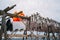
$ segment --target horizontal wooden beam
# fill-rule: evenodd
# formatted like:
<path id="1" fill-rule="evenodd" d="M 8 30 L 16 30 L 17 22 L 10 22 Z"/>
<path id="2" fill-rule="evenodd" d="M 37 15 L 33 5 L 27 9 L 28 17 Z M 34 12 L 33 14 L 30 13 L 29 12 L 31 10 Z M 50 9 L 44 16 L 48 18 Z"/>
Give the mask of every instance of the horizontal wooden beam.
<path id="1" fill-rule="evenodd" d="M 31 18 L 23 16 L 14 15 L 16 14 L 7 13 L 7 16 L 10 16 L 11 18 L 16 17 L 29 20 Z"/>
<path id="2" fill-rule="evenodd" d="M 17 5 L 13 5 L 13 6 L 5 8 L 3 11 L 7 12 L 15 7 Z"/>

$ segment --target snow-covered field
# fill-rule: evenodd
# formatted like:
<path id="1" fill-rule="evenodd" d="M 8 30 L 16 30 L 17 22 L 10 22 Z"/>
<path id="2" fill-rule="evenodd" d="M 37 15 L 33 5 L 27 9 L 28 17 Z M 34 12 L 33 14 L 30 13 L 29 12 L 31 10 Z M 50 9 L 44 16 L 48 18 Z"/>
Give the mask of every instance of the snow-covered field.
<path id="1" fill-rule="evenodd" d="M 37 35 L 44 35 L 45 32 L 38 32 L 37 34 L 37 31 L 33 31 L 31 32 L 35 35 L 39 34 Z M 24 31 L 18 31 L 12 33 L 14 34 L 19 34 L 23 35 L 24 33 Z M 29 31 L 27 31 L 27 35 L 30 35 L 32 33 Z M 11 34 L 12 32 L 8 31 L 7 30 L 7 34 Z M 58 33 L 55 33 L 55 37 L 57 34 Z M 52 33 L 49 34 L 52 35 Z"/>

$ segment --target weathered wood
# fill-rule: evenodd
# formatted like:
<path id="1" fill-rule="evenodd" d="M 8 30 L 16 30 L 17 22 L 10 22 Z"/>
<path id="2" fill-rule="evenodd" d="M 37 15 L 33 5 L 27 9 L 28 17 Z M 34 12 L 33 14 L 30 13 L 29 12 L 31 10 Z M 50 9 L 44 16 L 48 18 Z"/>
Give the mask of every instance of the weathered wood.
<path id="1" fill-rule="evenodd" d="M 4 30 L 3 29 L 4 33 L 4 39 L 7 40 L 7 33 L 6 22 L 6 18 L 5 20 L 6 15 L 5 12 L 2 16 L 2 26 Z"/>
<path id="2" fill-rule="evenodd" d="M 7 13 L 7 12 L 12 9 L 17 5 L 13 5 L 13 6 L 5 8 L 3 11 Z"/>
<path id="3" fill-rule="evenodd" d="M 6 23 L 6 19 L 5 19 L 7 15 L 7 11 L 8 11 L 15 7 L 16 5 L 11 6 L 13 7 L 7 7 L 6 9 L 2 10 L 0 10 L 0 15 L 2 15 L 2 21 L 0 33 L 0 40 L 2 40 L 2 37 L 4 31 L 4 40 L 7 40 L 7 32 Z"/>
<path id="4" fill-rule="evenodd" d="M 2 40 L 2 30 L 0 30 L 0 40 Z"/>

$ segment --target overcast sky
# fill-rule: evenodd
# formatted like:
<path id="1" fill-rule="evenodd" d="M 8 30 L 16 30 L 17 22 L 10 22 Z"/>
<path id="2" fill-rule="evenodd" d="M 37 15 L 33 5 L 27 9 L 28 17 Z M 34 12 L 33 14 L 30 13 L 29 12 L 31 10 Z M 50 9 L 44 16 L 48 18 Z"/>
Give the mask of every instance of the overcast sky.
<path id="1" fill-rule="evenodd" d="M 16 7 L 10 11 L 9 12 L 13 13 L 15 11 L 22 11 L 27 15 L 29 16 L 30 15 L 36 12 L 39 12 L 42 16 L 51 18 L 55 20 L 60 22 L 60 17 L 59 19 L 60 15 L 60 0 L 0 0 L 0 9 L 2 9 L 2 10 L 8 6 L 12 6 L 12 5 L 16 4 Z"/>

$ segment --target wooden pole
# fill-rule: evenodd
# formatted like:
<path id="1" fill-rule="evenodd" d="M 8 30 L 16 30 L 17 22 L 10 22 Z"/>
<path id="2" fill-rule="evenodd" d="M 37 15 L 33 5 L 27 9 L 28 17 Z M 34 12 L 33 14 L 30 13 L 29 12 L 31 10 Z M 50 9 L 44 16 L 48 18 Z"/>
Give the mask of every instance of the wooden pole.
<path id="1" fill-rule="evenodd" d="M 6 24 L 6 20 L 5 19 L 6 15 L 5 12 L 2 16 L 2 26 L 4 30 L 3 29 L 4 33 L 4 40 L 7 40 L 7 35 Z"/>
<path id="2" fill-rule="evenodd" d="M 30 19 L 29 22 L 29 26 L 31 34 L 32 34 L 31 29 L 31 25 L 30 27 L 32 20 L 33 22 L 33 19 L 31 15 L 29 18 Z M 32 40 L 32 35 L 30 35 L 31 40 Z"/>
<path id="3" fill-rule="evenodd" d="M 4 31 L 4 36 L 5 40 L 7 40 L 7 36 L 5 35 L 7 35 L 6 28 L 6 20 L 5 19 L 6 15 L 4 11 L 0 12 L 4 15 L 2 15 L 2 19 L 1 23 L 2 21 L 1 25 L 0 36 L 0 40 L 2 40 L 2 37 Z"/>
<path id="4" fill-rule="evenodd" d="M 1 23 L 0 27 L 1 25 L 0 34 L 0 40 L 2 40 L 3 28 Z"/>
<path id="5" fill-rule="evenodd" d="M 2 30 L 0 30 L 0 40 L 2 40 Z"/>
<path id="6" fill-rule="evenodd" d="M 50 35 L 49 30 L 50 27 L 48 25 L 48 33 L 47 40 L 50 40 L 49 36 L 50 37 L 49 33 Z"/>

